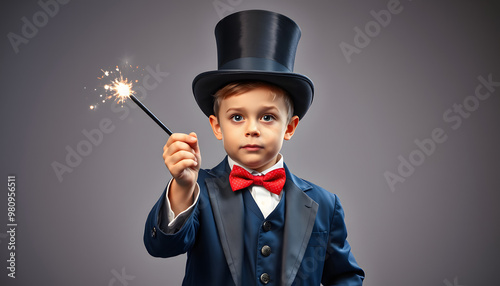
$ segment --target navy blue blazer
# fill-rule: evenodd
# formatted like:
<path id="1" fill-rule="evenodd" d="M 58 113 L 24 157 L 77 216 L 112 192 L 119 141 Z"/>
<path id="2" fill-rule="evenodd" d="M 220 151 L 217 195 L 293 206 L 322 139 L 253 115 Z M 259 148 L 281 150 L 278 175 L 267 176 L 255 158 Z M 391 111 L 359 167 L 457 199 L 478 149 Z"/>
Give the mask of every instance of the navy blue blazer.
<path id="1" fill-rule="evenodd" d="M 244 244 L 243 213 L 244 209 L 242 192 L 232 192 L 228 180 L 230 169 L 226 158 L 218 166 L 210 170 L 200 170 L 198 178 L 200 189 L 199 199 L 187 221 L 173 234 L 168 234 L 160 228 L 162 213 L 165 209 L 165 191 L 156 203 L 147 218 L 144 236 L 144 243 L 148 252 L 154 257 L 170 257 L 188 252 L 184 285 L 253 285 L 255 281 L 241 281 L 243 262 Z M 284 187 L 284 192 L 286 204 L 283 246 L 282 277 L 283 285 L 341 285 L 348 286 L 361 285 L 364 278 L 364 272 L 357 264 L 351 252 L 350 246 L 346 240 L 347 235 L 343 210 L 337 196 L 311 183 L 294 176 L 285 165 L 286 176 L 287 180 Z"/>

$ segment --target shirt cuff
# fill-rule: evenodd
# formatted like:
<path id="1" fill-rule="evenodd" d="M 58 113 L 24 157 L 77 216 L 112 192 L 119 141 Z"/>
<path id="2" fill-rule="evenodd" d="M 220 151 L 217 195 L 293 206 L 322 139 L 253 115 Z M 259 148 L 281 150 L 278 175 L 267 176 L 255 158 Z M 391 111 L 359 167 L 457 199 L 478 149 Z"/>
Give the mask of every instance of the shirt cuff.
<path id="1" fill-rule="evenodd" d="M 167 216 L 164 215 L 164 219 L 162 223 L 161 223 L 164 229 L 168 234 L 172 234 L 178 231 L 184 224 L 192 212 L 194 207 L 199 199 L 199 187 L 198 182 L 195 187 L 194 194 L 195 198 L 193 204 L 191 205 L 185 210 L 180 213 L 176 216 L 172 210 L 170 202 L 168 198 L 168 195 L 172 181 L 172 178 L 168 184 L 166 193 L 165 198 L 165 209 L 163 213 Z"/>

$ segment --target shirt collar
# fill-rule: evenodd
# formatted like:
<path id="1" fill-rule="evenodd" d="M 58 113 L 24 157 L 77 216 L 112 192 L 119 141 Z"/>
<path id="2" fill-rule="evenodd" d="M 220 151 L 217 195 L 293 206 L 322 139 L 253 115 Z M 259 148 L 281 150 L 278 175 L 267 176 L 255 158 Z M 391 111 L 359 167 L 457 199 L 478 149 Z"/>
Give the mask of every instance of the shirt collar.
<path id="1" fill-rule="evenodd" d="M 231 171 L 232 170 L 234 165 L 236 165 L 243 168 L 253 175 L 264 175 L 271 171 L 275 170 L 276 169 L 283 168 L 284 166 L 283 156 L 280 154 L 278 154 L 279 158 L 280 158 L 276 164 L 271 167 L 267 169 L 262 172 L 259 172 L 248 168 L 240 164 L 235 161 L 229 156 L 228 157 L 228 163 L 230 167 Z"/>

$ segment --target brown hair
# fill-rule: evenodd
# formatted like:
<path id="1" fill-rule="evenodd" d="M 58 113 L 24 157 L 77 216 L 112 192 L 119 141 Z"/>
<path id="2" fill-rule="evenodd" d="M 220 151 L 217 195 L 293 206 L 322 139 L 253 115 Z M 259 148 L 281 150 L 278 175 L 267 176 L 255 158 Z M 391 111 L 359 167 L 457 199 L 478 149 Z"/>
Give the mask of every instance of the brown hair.
<path id="1" fill-rule="evenodd" d="M 287 123 L 289 123 L 293 115 L 294 111 L 293 107 L 293 103 L 290 96 L 285 90 L 278 86 L 268 83 L 260 81 L 239 81 L 230 83 L 225 86 L 217 91 L 213 96 L 215 99 L 213 109 L 215 115 L 218 119 L 220 107 L 222 100 L 228 97 L 241 94 L 255 89 L 263 87 L 269 89 L 274 96 L 273 100 L 279 97 L 283 98 L 284 101 L 287 108 Z"/>

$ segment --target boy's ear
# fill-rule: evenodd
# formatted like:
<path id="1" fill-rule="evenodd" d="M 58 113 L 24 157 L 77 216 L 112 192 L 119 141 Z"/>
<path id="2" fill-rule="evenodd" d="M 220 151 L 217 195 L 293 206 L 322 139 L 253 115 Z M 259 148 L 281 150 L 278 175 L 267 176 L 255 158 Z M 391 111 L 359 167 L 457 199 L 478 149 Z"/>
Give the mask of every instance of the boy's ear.
<path id="1" fill-rule="evenodd" d="M 213 132 L 215 136 L 218 140 L 222 140 L 222 133 L 221 129 L 220 124 L 218 121 L 217 117 L 213 115 L 210 115 L 209 119 L 211 127 L 212 127 Z"/>
<path id="2" fill-rule="evenodd" d="M 287 126 L 285 131 L 284 140 L 290 140 L 292 137 L 298 125 L 299 121 L 299 117 L 297 116 L 293 116 Z"/>

